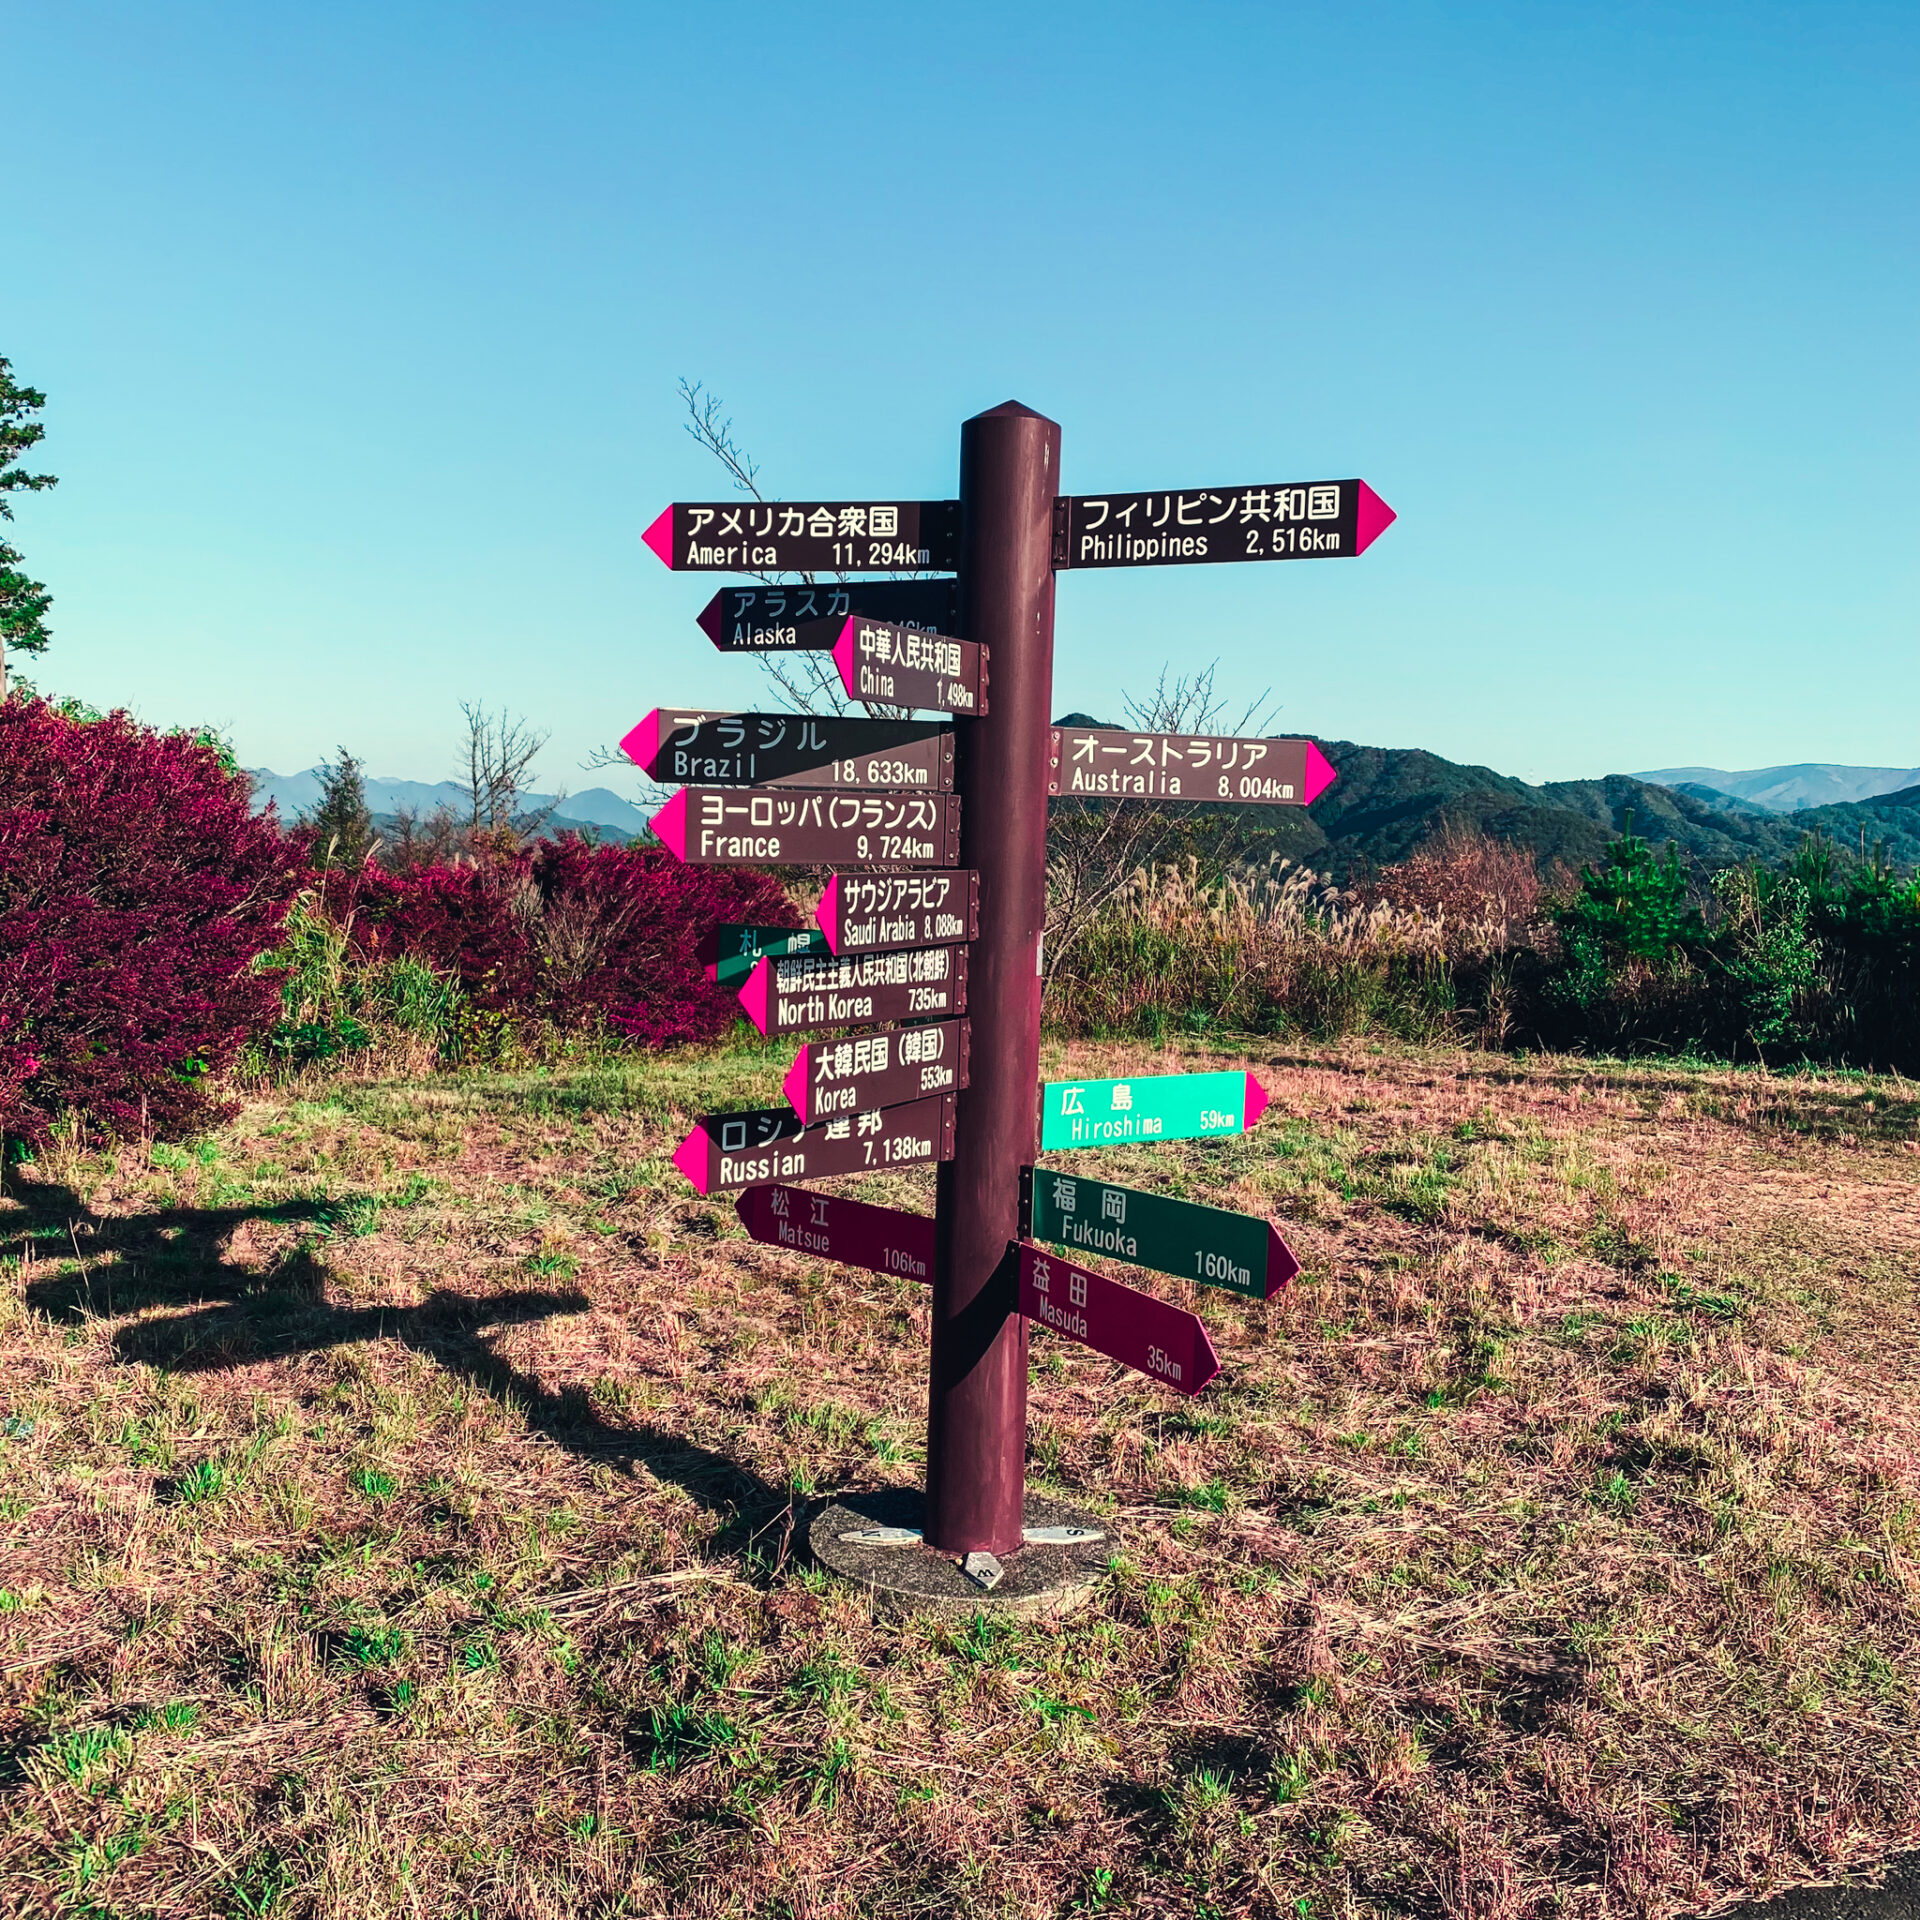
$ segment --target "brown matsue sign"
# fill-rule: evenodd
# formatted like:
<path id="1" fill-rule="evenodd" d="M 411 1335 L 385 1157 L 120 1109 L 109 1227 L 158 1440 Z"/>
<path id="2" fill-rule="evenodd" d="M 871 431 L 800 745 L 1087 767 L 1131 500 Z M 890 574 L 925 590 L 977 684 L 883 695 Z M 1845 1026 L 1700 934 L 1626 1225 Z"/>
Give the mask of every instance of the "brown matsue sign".
<path id="1" fill-rule="evenodd" d="M 1063 726 L 1052 729 L 1049 763 L 1049 795 L 1071 797 L 1173 800 L 1239 804 L 1308 805 L 1334 780 L 1336 772 L 1312 740 L 1256 739 L 1180 734 L 1141 734 L 1118 730 Z"/>
<path id="2" fill-rule="evenodd" d="M 720 713 L 682 709 L 654 709 L 621 742 L 622 750 L 651 778 L 664 784 L 820 787 L 859 790 L 948 792 L 953 786 L 953 740 L 950 726 L 931 720 L 835 718 L 788 714 Z"/>
<path id="3" fill-rule="evenodd" d="M 714 865 L 849 865 L 951 867 L 957 864 L 960 841 L 960 801 L 953 793 L 862 793 L 827 790 L 688 787 L 677 792 L 649 823 L 658 840 L 683 863 Z"/>
<path id="4" fill-rule="evenodd" d="M 960 945 L 842 956 L 801 954 L 788 958 L 767 957 L 758 962 L 739 991 L 739 1000 L 760 1032 L 768 1034 L 824 1029 L 914 1018 L 948 1018 L 966 1011 L 967 949 Z"/>
<path id="5" fill-rule="evenodd" d="M 879 1111 L 842 1115 L 805 1127 L 790 1107 L 707 1116 L 691 1130 L 673 1156 L 675 1167 L 703 1194 L 779 1181 L 819 1179 L 951 1158 L 954 1135 L 954 1096 L 949 1094 Z"/>
<path id="6" fill-rule="evenodd" d="M 781 573 L 952 572 L 958 563 L 961 519 L 959 501 L 880 501 L 809 503 L 734 501 L 713 503 L 674 503 L 661 513 L 643 535 L 644 542 L 673 570 Z"/>
<path id="7" fill-rule="evenodd" d="M 696 619 L 718 651 L 756 653 L 813 650 L 828 651 L 837 643 L 848 616 L 870 618 L 905 627 L 951 634 L 958 629 L 957 578 L 937 578 L 722 587 Z"/>

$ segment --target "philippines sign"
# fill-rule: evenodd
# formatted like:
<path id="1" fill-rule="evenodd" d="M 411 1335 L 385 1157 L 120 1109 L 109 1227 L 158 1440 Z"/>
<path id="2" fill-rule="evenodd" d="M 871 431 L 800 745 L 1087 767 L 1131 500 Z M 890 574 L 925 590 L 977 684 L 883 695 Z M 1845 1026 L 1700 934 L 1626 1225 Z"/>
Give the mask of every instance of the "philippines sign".
<path id="1" fill-rule="evenodd" d="M 1312 740 L 1254 739 L 1177 734 L 1141 734 L 1109 729 L 1058 727 L 1051 730 L 1049 795 L 1294 805 L 1310 805 L 1337 777 L 1334 769 Z"/>
<path id="2" fill-rule="evenodd" d="M 1027 1169 L 1022 1175 L 1028 1237 L 1095 1253 L 1257 1299 L 1272 1298 L 1299 1272 L 1299 1263 L 1271 1221 L 1045 1169 Z"/>
<path id="3" fill-rule="evenodd" d="M 677 503 L 663 510 L 642 536 L 646 544 L 673 570 L 756 572 L 951 572 L 959 561 L 959 501 L 910 501 L 807 503 L 736 501 L 715 503 Z"/>
<path id="4" fill-rule="evenodd" d="M 972 941 L 978 937 L 978 874 L 970 870 L 926 873 L 874 875 L 834 873 L 816 910 L 816 921 L 830 950 L 836 953 L 860 952 L 889 947 Z"/>
<path id="5" fill-rule="evenodd" d="M 816 929 L 799 930 L 728 923 L 714 926 L 700 944 L 708 978 L 726 986 L 739 987 L 764 955 L 782 956 L 805 953 L 828 953 L 824 935 Z"/>
<path id="6" fill-rule="evenodd" d="M 948 1095 L 876 1112 L 843 1115 L 806 1127 L 788 1107 L 708 1116 L 696 1125 L 673 1155 L 673 1164 L 701 1194 L 771 1182 L 825 1178 L 952 1158 L 955 1099 Z"/>
<path id="7" fill-rule="evenodd" d="M 848 618 L 832 653 L 846 691 L 854 698 L 978 717 L 987 713 L 988 649 L 974 643 L 879 621 Z"/>
<path id="8" fill-rule="evenodd" d="M 886 1030 L 849 1039 L 810 1042 L 801 1047 L 782 1085 L 795 1114 L 806 1124 L 842 1113 L 882 1109 L 968 1086 L 969 1026 L 966 1020 L 949 1020 L 932 1024 Z"/>
<path id="9" fill-rule="evenodd" d="M 1025 1316 L 1185 1394 L 1195 1394 L 1220 1371 L 1220 1362 L 1203 1323 L 1192 1313 L 1024 1244 L 1019 1247 L 1020 1312 Z"/>
<path id="10" fill-rule="evenodd" d="M 724 587 L 697 616 L 697 623 L 718 650 L 725 652 L 769 652 L 832 649 L 850 615 L 875 619 L 906 627 L 950 633 L 958 627 L 957 578 Z"/>
<path id="11" fill-rule="evenodd" d="M 1057 570 L 1129 566 L 1358 556 L 1396 519 L 1396 515 L 1363 480 L 1350 479 L 1055 499 L 1053 564 Z"/>
<path id="12" fill-rule="evenodd" d="M 739 991 L 739 1000 L 760 1033 L 770 1034 L 867 1024 L 918 1017 L 953 1017 L 966 1011 L 967 948 L 952 946 L 847 956 L 815 955 L 761 959 Z"/>
<path id="13" fill-rule="evenodd" d="M 872 794 L 796 789 L 751 790 L 690 787 L 678 791 L 648 823 L 662 844 L 685 864 L 857 865 L 951 867 L 958 861 L 960 800 L 953 794 Z"/>
<path id="14" fill-rule="evenodd" d="M 666 784 L 807 786 L 844 789 L 951 791 L 953 783 L 952 731 L 937 720 L 830 718 L 786 714 L 726 713 L 655 709 L 621 741 L 622 750 L 651 778 Z"/>
<path id="15" fill-rule="evenodd" d="M 1266 1091 L 1250 1072 L 1215 1072 L 1045 1084 L 1042 1089 L 1042 1147 L 1047 1150 L 1086 1148 L 1152 1141 L 1237 1134 L 1251 1128 L 1269 1103 Z"/>
<path id="16" fill-rule="evenodd" d="M 751 1186 L 735 1201 L 735 1211 L 752 1239 L 760 1243 L 930 1284 L 932 1278 L 935 1221 L 931 1218 L 780 1184 Z"/>

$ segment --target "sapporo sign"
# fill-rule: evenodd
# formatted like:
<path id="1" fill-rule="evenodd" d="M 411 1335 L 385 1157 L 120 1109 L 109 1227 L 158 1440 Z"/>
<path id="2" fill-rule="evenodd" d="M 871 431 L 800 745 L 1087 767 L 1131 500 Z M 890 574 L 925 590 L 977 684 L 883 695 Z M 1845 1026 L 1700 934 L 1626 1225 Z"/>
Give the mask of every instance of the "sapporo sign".
<path id="1" fill-rule="evenodd" d="M 719 651 L 759 653 L 832 649 L 851 614 L 901 626 L 952 633 L 958 624 L 957 579 L 947 578 L 721 588 L 697 617 L 697 624 Z"/>
<path id="2" fill-rule="evenodd" d="M 849 865 L 953 867 L 958 861 L 960 801 L 956 794 L 882 794 L 776 788 L 771 790 L 689 787 L 678 791 L 648 823 L 662 844 L 686 865 Z"/>
<path id="3" fill-rule="evenodd" d="M 1353 479 L 1060 498 L 1054 502 L 1054 564 L 1056 569 L 1356 557 L 1371 545 L 1397 516 L 1363 480 Z"/>
<path id="4" fill-rule="evenodd" d="M 952 729 L 935 720 L 842 718 L 750 713 L 710 713 L 688 709 L 654 709 L 621 740 L 622 751 L 650 778 L 668 785 L 804 786 L 856 790 L 950 791 L 953 783 Z"/>
<path id="5" fill-rule="evenodd" d="M 677 504 L 665 509 L 643 535 L 645 543 L 673 570 L 779 573 L 952 572 L 959 560 L 960 502 L 882 501 L 815 503 L 734 502 Z"/>
<path id="6" fill-rule="evenodd" d="M 1299 1264 L 1272 1221 L 1048 1169 L 1030 1169 L 1025 1177 L 1028 1206 L 1026 1237 L 1116 1259 L 1257 1299 L 1271 1298 L 1298 1274 Z"/>
<path id="7" fill-rule="evenodd" d="M 805 1127 L 789 1107 L 707 1116 L 691 1130 L 673 1156 L 674 1165 L 701 1194 L 777 1181 L 825 1178 L 948 1159 L 953 1147 L 954 1099 L 950 1094 L 880 1111 L 843 1115 Z"/>
<path id="8" fill-rule="evenodd" d="M 1150 799 L 1304 806 L 1313 803 L 1337 776 L 1314 741 L 1291 739 L 1244 739 L 1182 734 L 1142 734 L 1106 729 L 1062 727 L 1052 729 L 1049 768 L 1049 796 Z"/>
<path id="9" fill-rule="evenodd" d="M 1045 1084 L 1042 1090 L 1042 1148 L 1073 1149 L 1237 1134 L 1253 1126 L 1268 1103 L 1267 1091 L 1250 1072 L 1215 1072 Z"/>

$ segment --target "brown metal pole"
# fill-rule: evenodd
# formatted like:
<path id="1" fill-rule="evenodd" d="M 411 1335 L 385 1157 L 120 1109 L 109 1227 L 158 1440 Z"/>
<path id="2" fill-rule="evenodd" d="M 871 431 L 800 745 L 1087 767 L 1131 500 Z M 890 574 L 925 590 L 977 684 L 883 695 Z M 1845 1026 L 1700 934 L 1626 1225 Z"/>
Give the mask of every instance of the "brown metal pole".
<path id="1" fill-rule="evenodd" d="M 1047 765 L 1053 643 L 1052 502 L 1059 489 L 1060 427 L 1024 406 L 1011 401 L 963 423 L 961 445 L 962 544 L 959 583 L 960 635 L 989 646 L 987 714 L 956 723 L 956 787 L 961 796 L 961 864 L 980 872 L 980 929 L 969 958 L 970 1086 L 958 1096 L 954 1158 L 938 1170 L 925 1538 L 940 1551 L 1010 1553 L 1022 1541 L 1028 1345 L 1007 1245 L 1017 1239 L 1019 1171 L 1037 1155 L 1040 940 L 1044 922 Z"/>

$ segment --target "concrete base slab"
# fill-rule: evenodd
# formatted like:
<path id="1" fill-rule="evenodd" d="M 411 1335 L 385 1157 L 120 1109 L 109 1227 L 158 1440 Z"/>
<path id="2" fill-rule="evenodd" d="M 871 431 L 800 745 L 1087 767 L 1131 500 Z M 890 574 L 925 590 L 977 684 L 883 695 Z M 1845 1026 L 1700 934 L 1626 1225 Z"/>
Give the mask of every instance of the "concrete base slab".
<path id="1" fill-rule="evenodd" d="M 1025 1526 L 1093 1530 L 1102 1537 L 1070 1544 L 1028 1544 L 999 1558 L 1000 1575 L 990 1588 L 964 1573 L 957 1555 L 939 1553 L 918 1541 L 908 1545 L 880 1545 L 841 1537 L 847 1534 L 871 1534 L 877 1529 L 921 1529 L 924 1499 L 917 1489 L 886 1489 L 867 1494 L 846 1494 L 828 1503 L 810 1521 L 806 1540 L 813 1560 L 826 1570 L 868 1589 L 877 1601 L 898 1612 L 931 1610 L 961 1617 L 980 1611 L 1029 1618 L 1068 1613 L 1091 1599 L 1118 1544 L 1109 1523 L 1085 1511 L 1030 1493 L 1025 1503 Z"/>

